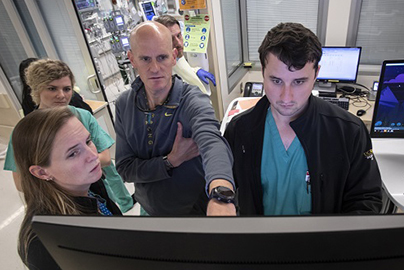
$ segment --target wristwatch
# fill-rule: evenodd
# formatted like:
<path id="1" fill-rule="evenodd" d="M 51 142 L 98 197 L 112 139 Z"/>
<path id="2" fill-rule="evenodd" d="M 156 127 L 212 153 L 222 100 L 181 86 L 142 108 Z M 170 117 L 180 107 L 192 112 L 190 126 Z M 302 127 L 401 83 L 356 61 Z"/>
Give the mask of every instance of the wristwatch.
<path id="1" fill-rule="evenodd" d="M 236 196 L 235 192 L 231 189 L 227 187 L 222 186 L 218 186 L 214 188 L 213 188 L 209 196 L 209 199 L 215 199 L 221 202 L 228 203 L 232 203 L 236 205 L 236 204 L 235 200 Z"/>
<path id="2" fill-rule="evenodd" d="M 170 170 L 174 168 L 174 167 L 170 162 L 168 159 L 168 156 L 164 156 L 163 159 L 164 165 L 165 165 L 167 170 Z"/>

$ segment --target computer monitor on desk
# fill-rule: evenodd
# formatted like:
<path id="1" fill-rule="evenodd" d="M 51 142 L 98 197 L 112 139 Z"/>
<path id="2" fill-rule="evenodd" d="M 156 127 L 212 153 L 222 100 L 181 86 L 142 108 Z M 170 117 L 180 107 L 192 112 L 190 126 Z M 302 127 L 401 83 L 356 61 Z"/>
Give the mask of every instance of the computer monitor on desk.
<path id="1" fill-rule="evenodd" d="M 322 47 L 322 57 L 319 63 L 320 69 L 314 89 L 319 91 L 321 95 L 321 93 L 336 93 L 336 83 L 356 83 L 360 59 L 361 53 L 361 47 Z"/>
<path id="2" fill-rule="evenodd" d="M 404 60 L 385 60 L 383 63 L 379 81 L 378 90 L 376 98 L 371 128 L 371 138 L 404 138 Z"/>
<path id="3" fill-rule="evenodd" d="M 383 185 L 389 197 L 394 203 L 398 207 L 404 210 L 404 110 L 404 60 L 385 60 L 382 65 L 377 93 L 374 108 L 370 132 L 372 139 L 373 150 L 377 160 L 383 181 Z"/>
<path id="4" fill-rule="evenodd" d="M 279 269 L 342 269 L 346 270 L 353 269 L 401 269 L 404 264 L 404 215 L 386 215 L 358 216 L 351 215 L 345 216 L 235 217 L 162 218 L 158 217 L 46 216 L 34 216 L 32 227 L 62 269 L 171 269 L 175 270 L 188 269 L 230 270 Z"/>

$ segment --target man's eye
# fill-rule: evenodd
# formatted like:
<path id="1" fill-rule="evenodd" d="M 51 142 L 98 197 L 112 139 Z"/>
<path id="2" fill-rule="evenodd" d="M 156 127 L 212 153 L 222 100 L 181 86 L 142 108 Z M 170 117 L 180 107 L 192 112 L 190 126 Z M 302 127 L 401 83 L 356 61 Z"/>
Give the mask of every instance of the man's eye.
<path id="1" fill-rule="evenodd" d="M 163 56 L 158 56 L 158 61 L 163 61 L 169 57 L 165 55 Z"/>
<path id="2" fill-rule="evenodd" d="M 300 85 L 304 83 L 306 81 L 304 80 L 297 80 L 299 81 L 295 81 L 296 86 L 297 85 Z"/>
<path id="3" fill-rule="evenodd" d="M 277 84 L 281 84 L 281 80 L 277 79 L 272 79 L 272 81 L 273 83 L 279 85 Z"/>

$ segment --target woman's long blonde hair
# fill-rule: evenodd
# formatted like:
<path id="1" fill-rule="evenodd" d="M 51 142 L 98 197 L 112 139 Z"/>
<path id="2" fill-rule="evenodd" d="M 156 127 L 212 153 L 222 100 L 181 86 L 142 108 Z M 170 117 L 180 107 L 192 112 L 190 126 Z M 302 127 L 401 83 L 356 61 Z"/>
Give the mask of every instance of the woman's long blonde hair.
<path id="1" fill-rule="evenodd" d="M 22 189 L 26 204 L 26 213 L 20 229 L 18 247 L 19 254 L 24 263 L 27 264 L 27 253 L 29 245 L 35 236 L 32 231 L 31 224 L 32 217 L 37 214 L 82 214 L 82 210 L 74 201 L 72 196 L 52 181 L 47 181 L 36 177 L 30 173 L 29 168 L 33 165 L 38 165 L 42 167 L 48 167 L 52 162 L 50 159 L 56 135 L 69 119 L 76 116 L 66 107 L 37 110 L 31 113 L 21 120 L 16 126 L 13 132 L 12 139 L 15 160 L 17 167 L 17 171 L 20 175 Z"/>

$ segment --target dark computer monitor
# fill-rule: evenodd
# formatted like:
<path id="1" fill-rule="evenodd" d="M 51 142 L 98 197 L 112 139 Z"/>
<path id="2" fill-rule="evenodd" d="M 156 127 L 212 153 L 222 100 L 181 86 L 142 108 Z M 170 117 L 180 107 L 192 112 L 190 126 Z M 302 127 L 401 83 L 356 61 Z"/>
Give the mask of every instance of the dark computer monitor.
<path id="1" fill-rule="evenodd" d="M 377 94 L 375 102 L 371 128 L 371 138 L 404 138 L 404 60 L 385 60 L 383 63 L 380 75 Z"/>
<path id="2" fill-rule="evenodd" d="M 336 83 L 356 83 L 361 53 L 361 47 L 329 47 L 325 46 L 327 47 L 322 47 L 322 56 L 319 64 L 321 67 L 319 73 L 317 77 L 316 89 L 320 91 L 327 91 L 335 92 Z"/>
<path id="3" fill-rule="evenodd" d="M 264 269 L 322 269 L 345 269 L 368 269 L 403 269 L 404 261 L 404 215 L 398 215 L 345 216 L 238 217 L 163 218 L 159 217 L 47 216 L 34 216 L 32 225 L 33 229 L 62 269 L 171 269 L 175 270 L 188 269 L 196 270 L 201 269 L 245 270 Z"/>

